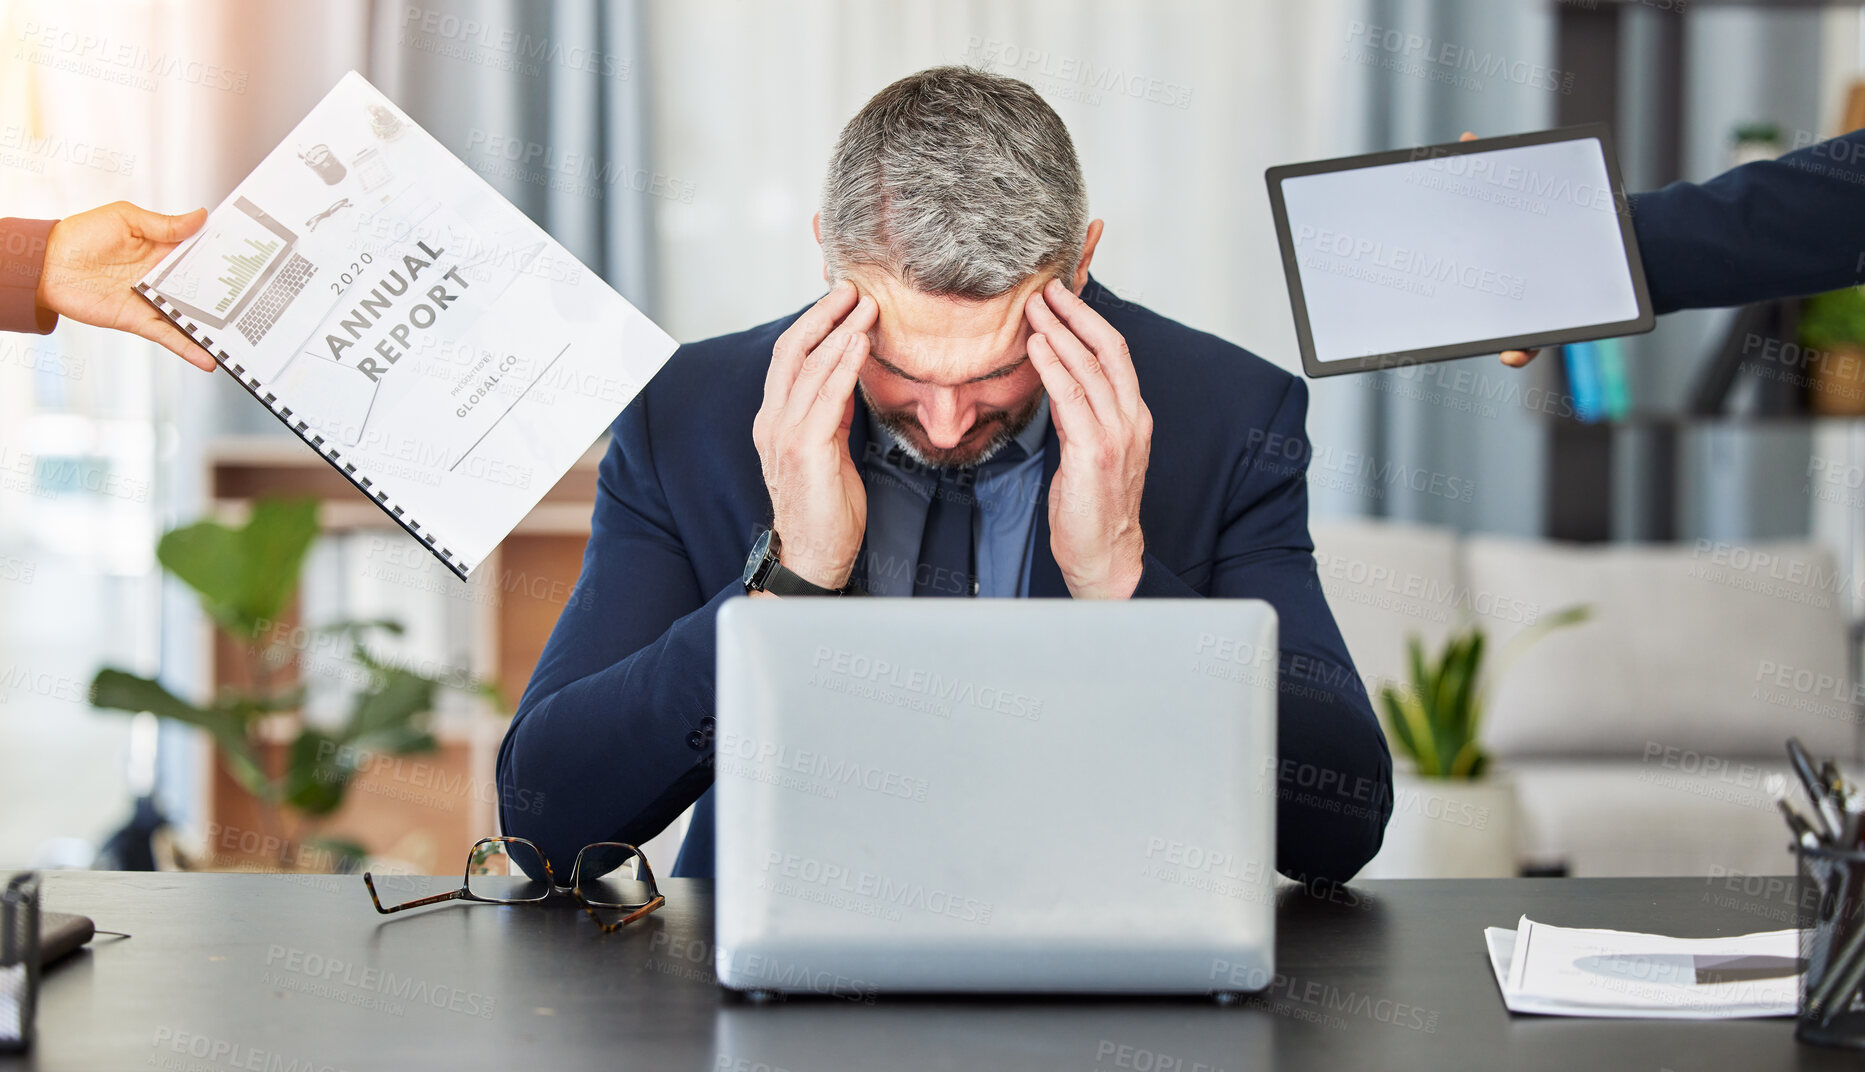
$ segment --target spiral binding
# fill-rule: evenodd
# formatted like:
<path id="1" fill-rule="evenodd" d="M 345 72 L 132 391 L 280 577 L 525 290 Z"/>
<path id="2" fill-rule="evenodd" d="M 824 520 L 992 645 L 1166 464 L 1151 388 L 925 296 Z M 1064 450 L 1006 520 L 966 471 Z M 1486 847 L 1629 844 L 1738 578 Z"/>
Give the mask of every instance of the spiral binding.
<path id="1" fill-rule="evenodd" d="M 462 580 L 467 580 L 471 567 L 449 549 L 437 543 L 435 534 L 410 516 L 368 477 L 360 474 L 354 465 L 344 460 L 340 451 L 311 429 L 305 421 L 295 418 L 291 409 L 224 351 L 217 348 L 202 328 L 145 283 L 134 285 L 137 292 L 210 353 L 241 385 L 347 480 L 375 502 L 393 521 L 418 540 Z"/>

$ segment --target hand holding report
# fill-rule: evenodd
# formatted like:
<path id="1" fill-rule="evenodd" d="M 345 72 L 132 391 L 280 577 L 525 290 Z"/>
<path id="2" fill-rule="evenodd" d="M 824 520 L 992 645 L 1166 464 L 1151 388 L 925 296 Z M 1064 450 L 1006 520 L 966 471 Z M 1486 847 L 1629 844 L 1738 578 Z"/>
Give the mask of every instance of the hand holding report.
<path id="1" fill-rule="evenodd" d="M 38 282 L 36 300 L 39 307 L 78 322 L 140 335 L 157 343 L 201 370 L 212 373 L 217 365 L 207 353 L 134 292 L 132 285 L 202 225 L 207 213 L 202 209 L 175 215 L 157 214 L 123 200 L 66 217 L 53 225 L 47 238 L 43 270 Z"/>
<path id="2" fill-rule="evenodd" d="M 352 71 L 215 210 L 195 238 L 166 257 L 136 288 L 227 368 L 258 400 L 463 579 L 470 574 L 572 465 L 671 355 L 676 343 Z"/>

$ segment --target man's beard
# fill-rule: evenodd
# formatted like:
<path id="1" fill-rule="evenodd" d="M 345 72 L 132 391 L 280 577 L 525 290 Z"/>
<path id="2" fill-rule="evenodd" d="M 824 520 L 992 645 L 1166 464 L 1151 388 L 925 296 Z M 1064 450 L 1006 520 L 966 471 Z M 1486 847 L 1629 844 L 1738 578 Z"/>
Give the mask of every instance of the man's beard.
<path id="1" fill-rule="evenodd" d="M 892 434 L 906 455 L 918 465 L 938 469 L 975 467 L 988 460 L 1025 431 L 1039 411 L 1046 394 L 1039 390 L 1024 404 L 1013 410 L 996 410 L 981 414 L 957 446 L 946 449 L 934 448 L 917 418 L 908 410 L 888 411 L 878 407 L 863 385 L 859 385 L 864 402 L 877 421 Z M 973 446 L 965 442 L 981 437 L 982 441 Z"/>

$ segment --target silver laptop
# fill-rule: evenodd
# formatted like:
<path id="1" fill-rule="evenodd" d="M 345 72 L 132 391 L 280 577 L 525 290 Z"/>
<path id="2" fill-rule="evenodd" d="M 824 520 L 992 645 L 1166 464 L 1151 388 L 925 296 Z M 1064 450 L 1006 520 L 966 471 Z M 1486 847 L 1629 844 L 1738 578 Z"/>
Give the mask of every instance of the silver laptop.
<path id="1" fill-rule="evenodd" d="M 1076 602 L 1067 600 L 734 599 L 718 614 L 716 758 L 716 971 L 723 987 L 758 993 L 807 992 L 847 998 L 889 992 L 1054 992 L 1224 994 L 1268 986 L 1273 968 L 1277 619 L 1267 602 L 1230 600 Z"/>

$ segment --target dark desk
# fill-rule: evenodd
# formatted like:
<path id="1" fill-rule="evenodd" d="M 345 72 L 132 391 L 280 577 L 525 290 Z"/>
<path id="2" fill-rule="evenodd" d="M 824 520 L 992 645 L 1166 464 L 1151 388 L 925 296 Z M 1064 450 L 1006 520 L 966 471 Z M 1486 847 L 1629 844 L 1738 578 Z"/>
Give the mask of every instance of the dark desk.
<path id="1" fill-rule="evenodd" d="M 1859 1055 L 1798 1046 L 1788 1019 L 1711 1023 L 1513 1018 L 1503 1010 L 1482 948 L 1481 927 L 1512 924 L 1521 913 L 1555 924 L 1601 926 L 1705 936 L 1781 928 L 1792 909 L 1788 888 L 1697 879 L 1372 882 L 1335 904 L 1290 891 L 1279 906 L 1278 982 L 1266 994 L 1229 1009 L 1198 1001 L 795 999 L 760 1007 L 719 995 L 711 976 L 709 882 L 667 881 L 668 907 L 641 923 L 605 938 L 565 899 L 548 908 L 452 904 L 393 917 L 376 916 L 358 877 L 55 873 L 47 877 L 47 908 L 81 912 L 135 937 L 99 942 L 45 978 L 36 1053 L 0 1068 L 301 1072 L 390 1068 L 582 1069 L 615 1067 L 749 1072 L 906 1068 L 1180 1072 L 1257 1069 L 1693 1069 L 1860 1068 Z M 396 893 L 444 889 L 458 880 L 396 879 Z"/>

